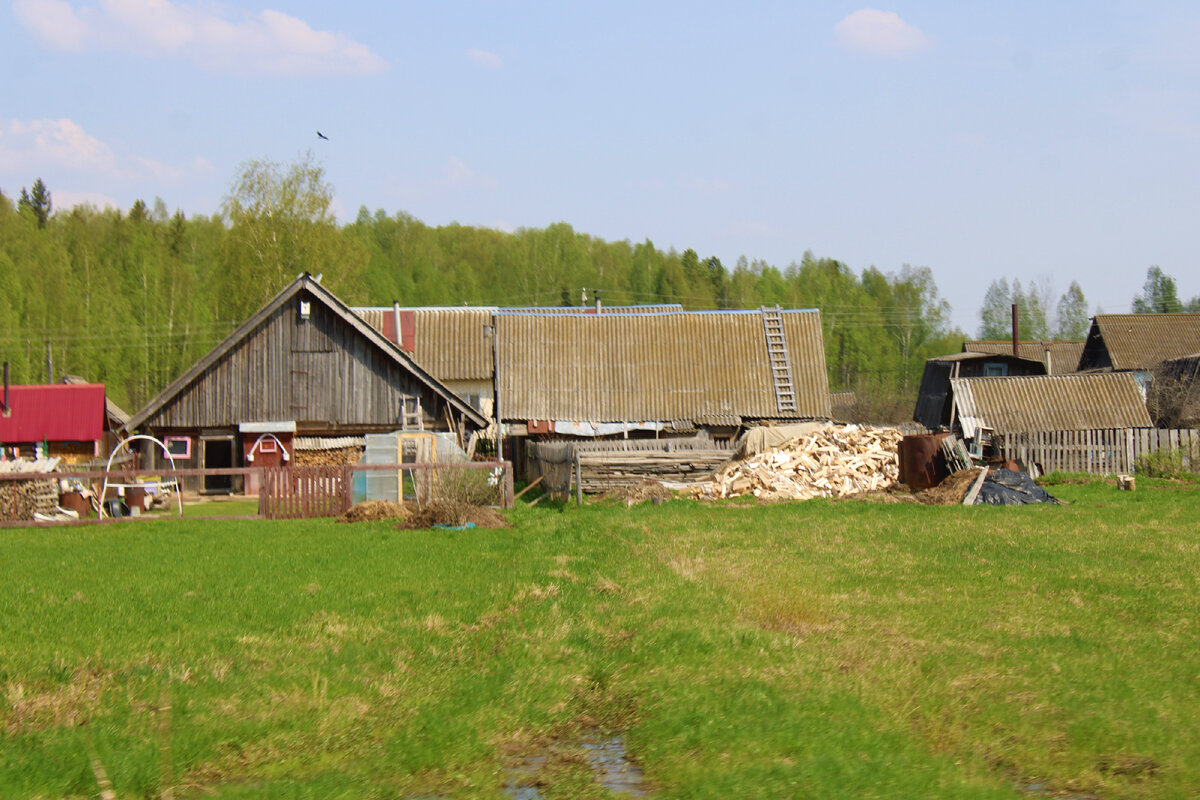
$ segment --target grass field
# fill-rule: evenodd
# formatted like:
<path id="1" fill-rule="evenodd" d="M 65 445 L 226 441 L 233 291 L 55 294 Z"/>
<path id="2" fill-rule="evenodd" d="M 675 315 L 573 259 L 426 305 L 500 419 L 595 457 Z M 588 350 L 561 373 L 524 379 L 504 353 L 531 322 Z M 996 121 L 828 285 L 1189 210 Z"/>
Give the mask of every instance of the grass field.
<path id="1" fill-rule="evenodd" d="M 118 797 L 333 798 L 597 798 L 614 796 L 591 766 L 601 744 L 630 771 L 626 789 L 643 796 L 714 798 L 1195 798 L 1200 783 L 1200 486 L 1142 479 L 1133 494 L 1099 483 L 1052 486 L 1070 506 L 962 508 L 819 501 L 779 506 L 668 504 L 518 508 L 509 530 L 402 531 L 387 523 L 280 522 L 185 519 L 88 528 L 0 530 L 0 797 L 98 797 L 106 780 Z"/>

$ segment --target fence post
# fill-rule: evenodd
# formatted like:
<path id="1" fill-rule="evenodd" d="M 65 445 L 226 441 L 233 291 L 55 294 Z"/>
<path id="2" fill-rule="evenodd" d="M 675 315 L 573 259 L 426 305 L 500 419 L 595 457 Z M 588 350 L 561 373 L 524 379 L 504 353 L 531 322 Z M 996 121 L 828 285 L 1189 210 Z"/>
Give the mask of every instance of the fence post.
<path id="1" fill-rule="evenodd" d="M 509 461 L 502 462 L 504 467 L 503 486 L 502 490 L 503 494 L 502 502 L 504 508 L 513 508 L 515 504 L 514 489 L 513 463 Z"/>

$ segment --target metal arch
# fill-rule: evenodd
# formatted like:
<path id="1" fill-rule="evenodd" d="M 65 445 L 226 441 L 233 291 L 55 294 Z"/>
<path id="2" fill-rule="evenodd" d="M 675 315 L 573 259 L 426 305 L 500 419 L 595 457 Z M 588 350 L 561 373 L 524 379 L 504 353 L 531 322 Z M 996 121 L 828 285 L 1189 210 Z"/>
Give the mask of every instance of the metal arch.
<path id="1" fill-rule="evenodd" d="M 98 518 L 102 519 L 104 515 L 104 501 L 109 485 L 108 474 L 114 457 L 128 444 L 136 440 L 148 440 L 159 446 L 170 462 L 172 472 L 177 469 L 172 455 L 164 443 L 155 437 L 144 434 L 135 434 L 121 440 L 113 450 L 108 459 L 105 470 L 105 478 L 99 504 L 100 508 Z M 177 478 L 169 482 L 175 487 L 178 502 L 179 514 L 183 516 L 182 497 Z"/>

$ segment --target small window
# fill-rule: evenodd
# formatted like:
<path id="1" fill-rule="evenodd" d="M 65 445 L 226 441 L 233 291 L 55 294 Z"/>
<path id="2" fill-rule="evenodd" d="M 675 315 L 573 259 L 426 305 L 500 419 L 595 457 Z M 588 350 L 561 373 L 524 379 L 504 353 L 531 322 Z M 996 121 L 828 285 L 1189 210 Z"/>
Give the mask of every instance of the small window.
<path id="1" fill-rule="evenodd" d="M 263 453 L 274 453 L 278 452 L 278 447 L 276 441 L 270 438 L 264 438 L 259 441 L 258 448 L 258 452 Z"/>
<path id="2" fill-rule="evenodd" d="M 168 452 L 172 457 L 180 459 L 191 459 L 191 447 L 192 439 L 188 436 L 167 436 L 164 441 Z"/>
<path id="3" fill-rule="evenodd" d="M 984 369 L 984 373 L 986 377 L 993 377 L 1008 376 L 1008 365 L 1004 363 L 986 363 Z"/>

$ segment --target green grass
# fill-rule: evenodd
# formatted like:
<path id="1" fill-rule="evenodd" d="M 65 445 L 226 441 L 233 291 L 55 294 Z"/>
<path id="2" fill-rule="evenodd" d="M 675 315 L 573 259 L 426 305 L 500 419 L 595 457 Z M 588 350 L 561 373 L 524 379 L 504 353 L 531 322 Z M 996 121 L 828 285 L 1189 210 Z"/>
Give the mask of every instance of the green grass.
<path id="1" fill-rule="evenodd" d="M 95 757 L 121 797 L 157 797 L 167 787 L 178 797 L 502 797 L 524 762 L 546 756 L 537 780 L 540 797 L 614 797 L 593 780 L 579 749 L 590 738 L 620 734 L 654 797 L 1020 798 L 1034 791 L 1116 798 L 1190 798 L 1200 794 L 1200 557 L 1198 486 L 1142 478 L 1136 492 L 1117 492 L 1110 482 L 1060 483 L 1050 488 L 1070 506 L 945 508 L 822 501 L 777 506 L 668 504 L 522 507 L 513 512 L 514 528 L 496 531 L 400 531 L 388 524 L 189 520 L 89 528 L 0 530 L 0 797 L 96 797 Z"/>

